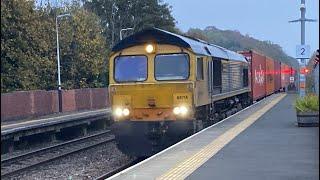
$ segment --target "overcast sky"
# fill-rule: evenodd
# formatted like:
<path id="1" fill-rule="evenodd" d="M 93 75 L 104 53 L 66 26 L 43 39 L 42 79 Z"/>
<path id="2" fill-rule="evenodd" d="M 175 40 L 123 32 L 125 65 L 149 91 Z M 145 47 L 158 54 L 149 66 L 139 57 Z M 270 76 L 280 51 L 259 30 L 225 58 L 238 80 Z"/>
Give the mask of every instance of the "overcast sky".
<path id="1" fill-rule="evenodd" d="M 220 29 L 227 30 L 238 30 L 243 34 L 247 34 L 259 40 L 269 40 L 272 42 L 280 45 L 288 55 L 295 57 L 295 49 L 296 45 L 300 44 L 300 23 L 288 23 L 289 20 L 294 20 L 300 18 L 300 0 L 162 0 L 171 5 L 173 15 L 177 21 L 178 28 L 185 32 L 190 28 L 200 28 L 202 29 L 208 26 L 214 26 Z M 318 20 L 316 23 L 306 23 L 306 44 L 310 44 L 312 52 L 318 48 L 319 46 L 319 0 L 306 0 L 306 17 L 309 18 Z"/>

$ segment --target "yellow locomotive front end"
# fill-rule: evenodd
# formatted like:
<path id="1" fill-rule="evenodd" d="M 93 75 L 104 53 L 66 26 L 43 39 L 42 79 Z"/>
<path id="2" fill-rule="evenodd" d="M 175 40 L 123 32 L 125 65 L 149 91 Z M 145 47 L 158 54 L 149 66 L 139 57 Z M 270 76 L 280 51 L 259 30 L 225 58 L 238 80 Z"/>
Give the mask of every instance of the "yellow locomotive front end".
<path id="1" fill-rule="evenodd" d="M 186 50 L 182 51 L 182 49 L 176 46 L 150 43 L 127 48 L 113 54 L 110 59 L 110 76 L 109 97 L 111 104 L 113 115 L 115 121 L 122 121 L 126 120 L 135 121 L 163 121 L 190 120 L 194 119 L 193 94 L 194 84 L 192 80 L 193 74 L 190 70 L 193 64 L 190 60 L 191 54 Z"/>
<path id="2" fill-rule="evenodd" d="M 138 43 L 128 46 L 127 44 L 112 54 L 109 62 L 110 66 L 109 75 L 110 80 L 109 91 L 109 97 L 114 121 L 113 130 L 116 137 L 118 148 L 124 153 L 135 156 L 149 156 L 176 142 L 180 138 L 192 133 L 193 131 L 193 122 L 195 115 L 194 94 L 193 90 L 195 85 L 194 80 L 195 76 L 192 70 L 195 65 L 191 59 L 195 57 L 187 48 L 183 48 L 176 45 L 162 44 L 148 40 L 143 43 Z"/>

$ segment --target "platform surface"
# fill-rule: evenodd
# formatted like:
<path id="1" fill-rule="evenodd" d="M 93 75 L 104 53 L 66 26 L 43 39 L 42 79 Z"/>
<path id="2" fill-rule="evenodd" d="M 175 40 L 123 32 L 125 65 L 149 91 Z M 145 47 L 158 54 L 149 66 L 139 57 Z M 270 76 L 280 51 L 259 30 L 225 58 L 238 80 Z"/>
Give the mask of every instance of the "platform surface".
<path id="1" fill-rule="evenodd" d="M 111 112 L 110 111 L 109 107 L 108 109 L 104 109 L 92 110 L 80 112 L 75 112 L 60 114 L 56 114 L 32 120 L 27 120 L 23 121 L 23 120 L 18 121 L 6 122 L 1 124 L 1 135 L 12 133 L 17 131 L 26 130 L 37 127 L 44 126 L 53 125 L 59 123 L 65 123 L 69 121 L 74 121 L 72 120 L 79 119 L 88 118 L 99 115 L 105 115 Z"/>
<path id="2" fill-rule="evenodd" d="M 275 94 L 232 116 L 219 123 L 200 132 L 130 168 L 109 178 L 110 179 L 204 179 L 296 179 L 319 179 L 319 128 L 315 127 L 297 127 L 296 122 L 295 111 L 293 108 L 293 102 L 296 95 L 292 94 Z"/>
<path id="3" fill-rule="evenodd" d="M 286 180 L 300 180 L 304 179 L 306 180 L 319 179 L 319 128 L 315 127 L 299 127 L 295 124 L 296 120 L 295 111 L 292 104 L 294 95 L 291 94 L 286 97 L 278 104 L 242 133 L 229 144 L 228 144 L 218 153 L 190 175 L 187 179 L 197 179 L 201 180 L 208 179 L 238 179 L 255 180 L 259 179 Z"/>

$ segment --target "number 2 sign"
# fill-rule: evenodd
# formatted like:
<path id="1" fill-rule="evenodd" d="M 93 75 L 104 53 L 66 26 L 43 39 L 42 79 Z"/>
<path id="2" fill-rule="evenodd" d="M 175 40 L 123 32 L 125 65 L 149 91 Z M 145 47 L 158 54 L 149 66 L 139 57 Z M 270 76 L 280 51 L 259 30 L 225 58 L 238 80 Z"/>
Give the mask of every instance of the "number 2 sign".
<path id="1" fill-rule="evenodd" d="M 296 48 L 296 58 L 299 59 L 309 59 L 310 57 L 310 46 L 308 45 L 297 45 Z"/>

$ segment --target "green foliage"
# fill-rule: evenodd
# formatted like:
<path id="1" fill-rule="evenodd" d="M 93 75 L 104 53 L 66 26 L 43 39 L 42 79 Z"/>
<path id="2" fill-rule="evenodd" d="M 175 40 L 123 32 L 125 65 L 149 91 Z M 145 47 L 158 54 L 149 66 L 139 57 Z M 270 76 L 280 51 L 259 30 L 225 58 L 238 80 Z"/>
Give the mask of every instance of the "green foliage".
<path id="1" fill-rule="evenodd" d="M 63 8 L 52 7 L 49 5 L 35 8 L 33 1 L 25 0 L 1 0 L 1 93 L 20 90 L 48 89 L 55 89 L 57 84 L 56 39 L 55 18 L 57 14 L 61 14 L 67 12 L 71 12 L 72 18 L 63 18 L 59 20 L 59 35 L 62 85 L 64 89 L 91 87 L 101 87 L 106 86 L 105 80 L 108 73 L 107 66 L 107 61 L 108 49 L 106 40 L 103 35 L 99 17 L 80 6 L 79 3 L 74 2 Z"/>
<path id="2" fill-rule="evenodd" d="M 37 44 L 36 40 L 30 42 L 33 37 L 32 27 L 35 22 L 36 16 L 33 10 L 33 1 L 22 1 L 22 2 L 15 0 L 9 1 L 1 0 L 1 86 L 2 92 L 10 91 L 15 90 L 32 89 L 36 88 L 37 81 L 35 80 L 36 76 L 33 72 L 37 70 L 36 65 L 38 65 L 39 56 L 33 56 L 34 51 L 32 47 L 36 46 Z M 29 65 L 33 65 L 32 67 Z M 34 79 L 35 81 L 31 80 Z"/>
<path id="3" fill-rule="evenodd" d="M 306 96 L 301 98 L 297 98 L 295 102 L 295 107 L 298 113 L 299 112 L 315 112 L 313 111 L 319 112 L 319 96 L 309 94 L 309 95 Z"/>
<path id="4" fill-rule="evenodd" d="M 102 29 L 98 17 L 82 8 L 73 6 L 70 10 L 73 19 L 61 21 L 60 25 L 62 46 L 60 46 L 62 59 L 61 63 L 62 67 L 62 78 L 63 86 L 68 89 L 94 87 L 101 87 L 104 85 L 102 81 L 102 76 L 106 75 L 107 69 L 107 63 L 104 62 L 107 60 L 107 51 L 106 41 L 102 33 Z"/>
<path id="5" fill-rule="evenodd" d="M 315 89 L 314 85 L 315 86 L 313 73 L 310 73 L 306 74 L 306 93 L 310 93 L 314 92 L 314 87 Z"/>
<path id="6" fill-rule="evenodd" d="M 239 31 L 224 30 L 220 30 L 213 26 L 209 26 L 203 30 L 199 29 L 194 29 L 192 28 L 188 30 L 187 35 L 204 40 L 209 42 L 226 48 L 235 51 L 251 50 L 255 50 L 273 58 L 280 61 L 297 68 L 298 67 L 298 63 L 294 58 L 287 56 L 280 46 L 269 41 L 261 41 L 253 38 L 248 35 L 242 35 Z"/>
<path id="7" fill-rule="evenodd" d="M 171 14 L 171 7 L 167 4 L 157 0 L 92 0 L 84 1 L 84 6 L 96 14 L 101 18 L 101 23 L 104 28 L 104 33 L 111 48 L 120 39 L 119 34 L 120 30 L 124 28 L 134 28 L 134 30 L 129 32 L 124 32 L 124 37 L 130 33 L 139 31 L 145 28 L 152 27 L 156 27 L 167 30 L 173 32 L 177 32 L 177 29 L 175 27 L 175 20 Z"/>
<path id="8" fill-rule="evenodd" d="M 56 35 L 56 31 L 55 20 L 56 16 L 67 12 L 72 14 L 72 18 L 63 18 L 59 19 L 59 39 L 61 70 L 61 80 L 63 89 L 69 89 L 91 87 L 105 87 L 108 83 L 108 56 L 109 50 L 119 39 L 119 33 L 122 28 L 134 27 L 134 31 L 138 31 L 144 28 L 151 27 L 157 27 L 171 31 L 178 31 L 175 27 L 175 21 L 171 14 L 171 7 L 167 4 L 157 0 L 99 0 L 81 1 L 77 0 L 67 1 L 63 0 L 59 1 L 59 6 L 51 6 L 52 1 L 48 0 L 39 0 L 36 2 L 28 0 L 1 0 L 1 93 L 13 91 L 24 90 L 45 89 L 49 90 L 57 88 Z"/>
<path id="9" fill-rule="evenodd" d="M 119 31 L 124 28 L 133 27 L 134 31 L 124 32 L 123 37 L 148 27 L 156 27 L 180 34 L 184 34 L 175 26 L 175 20 L 171 13 L 171 7 L 161 0 L 59 0 L 59 6 L 51 6 L 52 0 L 40 0 L 36 2 L 28 0 L 1 0 L 1 93 L 12 91 L 42 89 L 50 90 L 57 88 L 57 75 L 56 32 L 55 20 L 56 16 L 67 12 L 72 14 L 72 18 L 59 18 L 59 39 L 61 70 L 61 78 L 63 89 L 69 89 L 91 87 L 105 87 L 108 83 L 108 55 L 112 46 L 119 41 Z M 264 41 L 259 41 L 248 36 L 244 36 L 236 31 L 223 31 L 213 27 L 208 27 L 204 30 L 196 29 L 189 29 L 187 35 L 208 41 L 235 51 L 239 50 L 254 49 L 274 58 L 294 66 L 296 61 L 284 53 L 279 45 Z"/>

